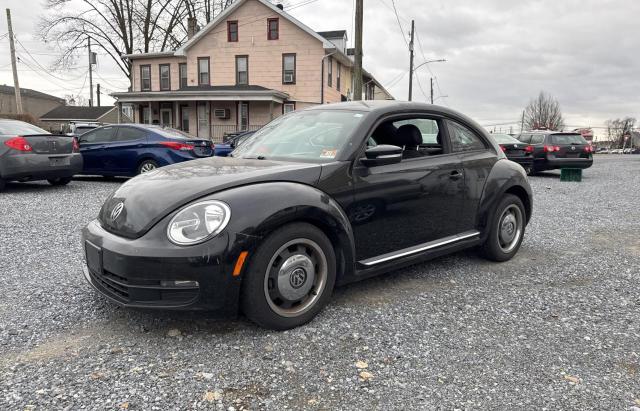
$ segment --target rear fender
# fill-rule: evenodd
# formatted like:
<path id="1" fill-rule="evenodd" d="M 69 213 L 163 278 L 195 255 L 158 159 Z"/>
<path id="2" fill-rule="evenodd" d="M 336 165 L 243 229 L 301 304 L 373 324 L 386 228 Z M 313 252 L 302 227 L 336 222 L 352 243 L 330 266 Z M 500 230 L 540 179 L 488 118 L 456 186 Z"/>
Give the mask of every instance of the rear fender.
<path id="1" fill-rule="evenodd" d="M 528 223 L 531 217 L 533 205 L 532 192 L 526 174 L 520 165 L 504 159 L 496 162 L 493 167 L 488 177 L 478 209 L 478 230 L 482 233 L 481 237 L 483 241 L 488 234 L 486 228 L 492 218 L 499 201 L 503 198 L 506 193 L 514 194 L 520 198 L 525 206 L 526 216 L 526 222 Z"/>

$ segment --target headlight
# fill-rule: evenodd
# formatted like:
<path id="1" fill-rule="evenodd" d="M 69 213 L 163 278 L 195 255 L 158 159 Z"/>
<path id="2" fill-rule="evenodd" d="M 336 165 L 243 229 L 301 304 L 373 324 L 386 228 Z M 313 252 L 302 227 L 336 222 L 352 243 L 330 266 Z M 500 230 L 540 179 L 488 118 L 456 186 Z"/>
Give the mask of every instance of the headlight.
<path id="1" fill-rule="evenodd" d="M 178 245 L 193 245 L 204 241 L 220 233 L 226 226 L 230 218 L 231 212 L 229 206 L 221 201 L 211 200 L 196 203 L 188 206 L 179 211 L 171 220 L 167 229 L 167 234 L 170 241 Z"/>

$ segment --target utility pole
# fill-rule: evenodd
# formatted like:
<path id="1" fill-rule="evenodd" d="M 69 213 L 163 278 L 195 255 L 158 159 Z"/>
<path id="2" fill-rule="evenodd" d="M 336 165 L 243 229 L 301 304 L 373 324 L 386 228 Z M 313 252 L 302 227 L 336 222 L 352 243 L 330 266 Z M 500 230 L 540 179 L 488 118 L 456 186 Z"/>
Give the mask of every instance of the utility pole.
<path id="1" fill-rule="evenodd" d="M 355 21 L 355 48 L 353 92 L 353 100 L 358 101 L 362 100 L 362 90 L 363 86 L 362 82 L 363 78 L 362 73 L 362 57 L 363 53 L 362 46 L 363 20 L 363 0 L 356 0 Z"/>
<path id="2" fill-rule="evenodd" d="M 97 86 L 96 94 L 97 100 L 97 107 L 100 107 L 100 98 L 101 92 L 100 83 L 98 83 Z"/>
<path id="3" fill-rule="evenodd" d="M 433 83 L 433 79 L 431 76 L 430 81 L 430 101 L 432 105 L 434 102 L 434 97 L 433 99 L 434 94 Z"/>
<path id="4" fill-rule="evenodd" d="M 93 105 L 93 91 L 92 70 L 92 65 L 93 61 L 91 49 L 91 39 L 89 36 L 88 41 L 88 45 L 89 67 L 89 85 L 90 91 L 89 106 L 92 107 Z"/>
<path id="5" fill-rule="evenodd" d="M 23 110 L 19 83 L 17 69 L 16 58 L 15 53 L 14 36 L 12 26 L 10 9 L 7 7 L 6 11 L 10 49 L 11 61 L 13 74 L 14 84 L 15 97 L 16 101 L 16 114 L 22 114 Z"/>
<path id="6" fill-rule="evenodd" d="M 521 123 L 521 127 L 520 131 L 521 133 L 524 132 L 524 124 L 525 112 L 523 109 Z"/>
<path id="7" fill-rule="evenodd" d="M 414 20 L 412 20 L 411 25 L 411 36 L 409 46 L 410 56 L 409 79 L 409 84 L 408 101 L 412 101 L 412 92 L 414 64 L 414 31 L 415 27 Z"/>

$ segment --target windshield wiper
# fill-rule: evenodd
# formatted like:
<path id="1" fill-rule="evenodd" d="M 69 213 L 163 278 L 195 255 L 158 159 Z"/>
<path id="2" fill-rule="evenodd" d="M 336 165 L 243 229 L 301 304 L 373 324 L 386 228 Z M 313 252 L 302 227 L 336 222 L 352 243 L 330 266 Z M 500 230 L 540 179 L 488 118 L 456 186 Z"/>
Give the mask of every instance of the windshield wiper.
<path id="1" fill-rule="evenodd" d="M 246 159 L 253 159 L 262 160 L 266 160 L 266 157 L 261 155 L 257 155 L 259 156 L 246 156 L 241 158 Z"/>

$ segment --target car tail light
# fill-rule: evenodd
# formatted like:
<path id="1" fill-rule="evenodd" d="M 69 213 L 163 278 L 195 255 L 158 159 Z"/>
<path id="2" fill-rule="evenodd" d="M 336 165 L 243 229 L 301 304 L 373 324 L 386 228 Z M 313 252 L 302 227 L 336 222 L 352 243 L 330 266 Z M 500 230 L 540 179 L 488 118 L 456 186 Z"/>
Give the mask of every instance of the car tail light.
<path id="1" fill-rule="evenodd" d="M 8 147 L 18 151 L 25 152 L 31 152 L 33 151 L 32 147 L 23 136 L 18 136 L 7 140 L 4 144 Z"/>
<path id="2" fill-rule="evenodd" d="M 72 142 L 72 151 L 73 153 L 77 153 L 80 151 L 80 147 L 78 141 L 76 137 L 73 137 Z"/>
<path id="3" fill-rule="evenodd" d="M 544 151 L 547 152 L 556 152 L 560 151 L 560 147 L 558 146 L 544 146 Z"/>
<path id="4" fill-rule="evenodd" d="M 588 153 L 590 153 L 594 152 L 594 150 L 592 146 L 588 145 L 586 147 L 585 145 L 584 151 Z"/>
<path id="5" fill-rule="evenodd" d="M 506 152 L 506 147 L 501 145 L 500 146 L 501 150 L 504 152 Z"/>
<path id="6" fill-rule="evenodd" d="M 526 149 L 524 151 L 527 153 L 533 153 L 534 151 L 534 147 L 530 145 L 524 148 Z"/>
<path id="7" fill-rule="evenodd" d="M 160 144 L 166 147 L 174 150 L 183 151 L 190 151 L 194 149 L 194 145 L 184 143 L 168 141 L 166 142 L 161 142 Z"/>

